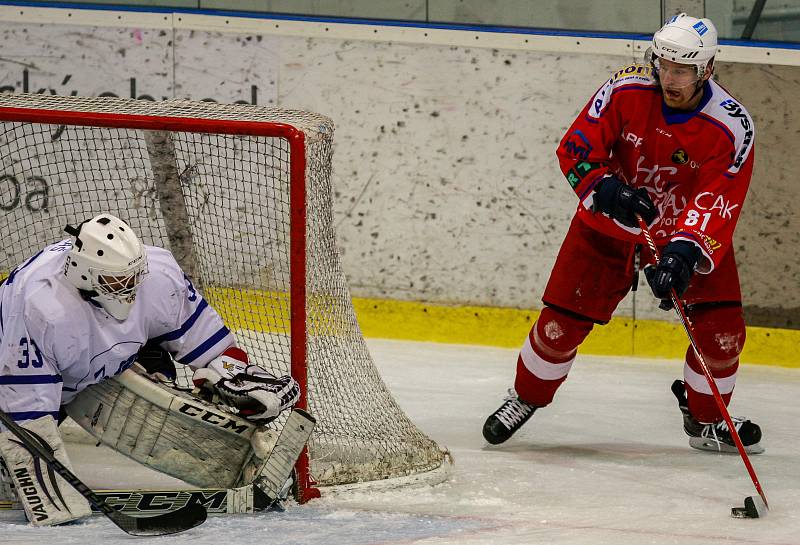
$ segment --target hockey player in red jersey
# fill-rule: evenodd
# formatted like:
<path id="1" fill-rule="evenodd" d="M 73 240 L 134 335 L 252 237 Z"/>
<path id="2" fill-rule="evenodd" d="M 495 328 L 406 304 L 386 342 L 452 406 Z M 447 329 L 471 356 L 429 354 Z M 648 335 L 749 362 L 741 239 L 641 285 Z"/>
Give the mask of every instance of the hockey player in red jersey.
<path id="1" fill-rule="evenodd" d="M 544 307 L 518 356 L 515 384 L 504 404 L 486 420 L 482 433 L 492 445 L 507 441 L 537 410 L 551 403 L 558 387 L 564 382 L 581 344 L 595 324 L 605 324 L 635 282 L 638 263 L 649 264 L 643 271 L 662 308 L 670 309 L 670 289 L 675 289 L 685 304 L 696 339 L 726 404 L 731 398 L 745 335 L 738 276 L 731 239 L 748 189 L 754 162 L 754 123 L 745 108 L 711 77 L 717 48 L 717 33 L 711 21 L 681 14 L 672 18 L 656 33 L 643 65 L 631 65 L 613 74 L 585 106 L 562 139 L 557 152 L 560 168 L 580 200 L 543 295 Z M 684 416 L 684 428 L 694 448 L 724 451 L 736 450 L 691 345 L 686 352 L 683 382 L 677 380 L 672 386 Z M 734 419 L 741 439 L 750 453 L 760 452 L 761 428 L 747 419 Z M 646 220 L 663 256 L 655 265 L 637 223 L 636 214 Z"/>

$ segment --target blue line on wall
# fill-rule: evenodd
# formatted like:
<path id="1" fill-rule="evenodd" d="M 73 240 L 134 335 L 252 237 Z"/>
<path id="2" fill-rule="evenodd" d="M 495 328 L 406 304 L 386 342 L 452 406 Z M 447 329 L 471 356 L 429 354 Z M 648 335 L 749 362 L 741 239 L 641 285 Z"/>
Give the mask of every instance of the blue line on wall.
<path id="1" fill-rule="evenodd" d="M 605 32 L 498 26 L 492 25 L 476 25 L 449 23 L 431 23 L 419 21 L 410 21 L 337 17 L 308 16 L 302 15 L 191 8 L 145 6 L 81 4 L 66 2 L 26 2 L 0 1 L 0 6 L 39 7 L 102 11 L 118 11 L 152 13 L 182 13 L 206 15 L 305 22 L 357 24 L 362 25 L 430 29 L 501 33 L 511 33 L 541 36 L 559 36 L 609 39 L 650 40 L 653 35 L 638 33 Z M 721 39 L 719 45 L 800 50 L 800 43 L 774 41 L 764 41 Z"/>

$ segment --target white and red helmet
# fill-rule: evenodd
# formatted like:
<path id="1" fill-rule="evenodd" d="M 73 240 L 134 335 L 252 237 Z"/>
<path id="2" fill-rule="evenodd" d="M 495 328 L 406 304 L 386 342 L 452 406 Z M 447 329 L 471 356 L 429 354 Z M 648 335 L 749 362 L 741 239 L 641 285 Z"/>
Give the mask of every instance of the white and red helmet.
<path id="1" fill-rule="evenodd" d="M 682 64 L 690 64 L 696 67 L 698 78 L 703 78 L 709 63 L 717 53 L 718 39 L 718 33 L 712 21 L 706 18 L 700 19 L 682 13 L 671 17 L 663 27 L 654 34 L 651 47 L 647 54 L 654 58 L 659 58 Z"/>
<path id="2" fill-rule="evenodd" d="M 110 315 L 119 320 L 126 320 L 135 299 L 137 289 L 148 269 L 145 248 L 129 225 L 111 214 L 103 213 L 75 227 L 67 226 L 64 230 L 74 237 L 73 245 L 66 258 L 64 273 L 67 279 L 86 296 L 101 305 Z"/>

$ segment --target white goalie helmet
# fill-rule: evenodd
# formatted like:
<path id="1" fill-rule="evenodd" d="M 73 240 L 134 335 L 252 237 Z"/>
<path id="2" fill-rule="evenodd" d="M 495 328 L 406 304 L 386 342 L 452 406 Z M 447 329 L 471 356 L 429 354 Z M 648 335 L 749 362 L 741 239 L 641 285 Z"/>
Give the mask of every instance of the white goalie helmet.
<path id="1" fill-rule="evenodd" d="M 671 17 L 663 27 L 654 34 L 651 47 L 646 54 L 646 60 L 651 61 L 659 58 L 682 64 L 690 64 L 696 67 L 698 78 L 703 78 L 709 63 L 717 53 L 718 39 L 718 33 L 712 21 L 706 18 L 700 19 L 682 13 Z"/>
<path id="2" fill-rule="evenodd" d="M 66 258 L 64 273 L 69 282 L 80 290 L 84 298 L 91 299 L 101 305 L 108 314 L 121 321 L 127 318 L 135 299 L 137 289 L 148 269 L 145 248 L 131 227 L 117 217 L 107 213 L 103 213 L 75 227 L 67 226 L 64 230 L 74 237 L 73 245 Z"/>

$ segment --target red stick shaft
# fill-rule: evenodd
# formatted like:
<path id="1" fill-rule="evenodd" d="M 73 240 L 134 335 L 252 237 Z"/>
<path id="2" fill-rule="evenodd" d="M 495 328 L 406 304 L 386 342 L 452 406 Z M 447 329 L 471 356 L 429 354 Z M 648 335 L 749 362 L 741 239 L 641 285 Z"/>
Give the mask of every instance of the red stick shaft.
<path id="1" fill-rule="evenodd" d="M 692 331 L 691 324 L 679 299 L 674 289 L 670 289 L 671 299 L 679 319 L 693 348 L 717 405 L 730 431 L 735 444 L 753 483 L 759 495 L 767 507 L 769 506 L 767 499 L 733 422 L 704 357 L 698 347 Z M 660 259 L 660 254 L 647 225 L 641 216 L 637 215 L 638 224 L 657 263 Z"/>

